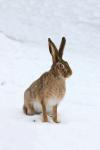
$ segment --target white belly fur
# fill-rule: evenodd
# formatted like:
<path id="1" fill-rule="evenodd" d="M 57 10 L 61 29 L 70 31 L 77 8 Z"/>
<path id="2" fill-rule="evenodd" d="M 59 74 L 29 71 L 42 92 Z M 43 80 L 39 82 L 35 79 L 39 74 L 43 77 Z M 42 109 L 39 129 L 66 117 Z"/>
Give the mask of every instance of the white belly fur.
<path id="1" fill-rule="evenodd" d="M 42 111 L 42 107 L 40 102 L 38 101 L 34 101 L 33 104 L 34 108 L 36 113 L 41 113 Z"/>
<path id="2" fill-rule="evenodd" d="M 54 99 L 50 99 L 52 100 L 49 100 L 46 106 L 46 111 L 49 113 L 53 112 L 52 111 L 52 107 L 58 104 L 59 104 L 59 100 Z M 41 113 L 42 111 L 42 107 L 40 102 L 38 101 L 34 101 L 33 104 L 34 108 L 36 113 Z"/>

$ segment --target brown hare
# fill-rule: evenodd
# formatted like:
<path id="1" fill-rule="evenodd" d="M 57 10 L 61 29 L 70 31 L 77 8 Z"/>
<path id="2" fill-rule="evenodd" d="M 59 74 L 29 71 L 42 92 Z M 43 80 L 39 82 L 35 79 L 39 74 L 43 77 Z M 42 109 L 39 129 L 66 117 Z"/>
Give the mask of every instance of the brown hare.
<path id="1" fill-rule="evenodd" d="M 53 63 L 50 70 L 41 75 L 39 79 L 38 79 L 30 85 L 31 86 L 27 89 L 26 90 L 24 94 L 24 104 L 23 109 L 26 115 L 31 115 L 43 112 L 43 122 L 48 122 L 48 115 L 49 113 L 52 114 L 53 121 L 57 123 L 58 122 L 57 113 L 57 107 L 64 96 L 65 94 L 66 89 L 65 84 L 65 79 L 72 75 L 72 71 L 68 63 L 62 59 L 64 48 L 66 41 L 65 37 L 62 37 L 62 40 L 60 45 L 59 50 L 57 48 L 50 38 L 48 40 L 49 49 L 50 53 L 52 56 Z"/>

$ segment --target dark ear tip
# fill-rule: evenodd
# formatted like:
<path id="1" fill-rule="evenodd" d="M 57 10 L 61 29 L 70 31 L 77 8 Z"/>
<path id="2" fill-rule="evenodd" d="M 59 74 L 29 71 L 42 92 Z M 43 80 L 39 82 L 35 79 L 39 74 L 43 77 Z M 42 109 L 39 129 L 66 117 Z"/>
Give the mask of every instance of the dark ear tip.
<path id="1" fill-rule="evenodd" d="M 66 41 L 66 38 L 64 37 L 61 38 L 63 39 L 61 40 Z"/>
<path id="2" fill-rule="evenodd" d="M 51 42 L 51 40 L 52 39 L 48 38 L 48 42 Z"/>

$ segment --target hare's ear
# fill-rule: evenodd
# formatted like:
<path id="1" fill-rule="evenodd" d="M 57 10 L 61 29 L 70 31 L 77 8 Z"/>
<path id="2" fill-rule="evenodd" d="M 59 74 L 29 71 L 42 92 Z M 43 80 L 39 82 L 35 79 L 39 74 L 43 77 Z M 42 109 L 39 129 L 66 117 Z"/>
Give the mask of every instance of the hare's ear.
<path id="1" fill-rule="evenodd" d="M 55 45 L 51 40 L 52 39 L 48 38 L 48 42 L 50 54 L 52 55 L 53 64 L 54 63 L 58 62 L 59 58 L 59 54 L 57 49 Z"/>
<path id="2" fill-rule="evenodd" d="M 61 43 L 59 49 L 59 57 L 62 58 L 65 45 L 66 41 L 65 37 L 62 37 Z"/>

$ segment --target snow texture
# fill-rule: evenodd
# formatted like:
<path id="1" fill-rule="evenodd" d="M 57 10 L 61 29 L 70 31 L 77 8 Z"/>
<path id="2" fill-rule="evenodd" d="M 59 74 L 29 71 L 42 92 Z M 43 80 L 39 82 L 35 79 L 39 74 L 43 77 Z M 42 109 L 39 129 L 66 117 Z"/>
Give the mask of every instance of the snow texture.
<path id="1" fill-rule="evenodd" d="M 100 68 L 100 0 L 43 0 L 39 1 L 39 0 L 0 0 L 0 71 L 0 142 L 0 150 L 76 150 L 100 150 Z M 48 48 L 47 38 L 51 37 L 59 47 L 60 40 L 63 35 L 67 38 L 66 47 L 64 53 L 64 59 L 68 61 L 73 71 L 72 77 L 66 81 L 67 90 L 66 95 L 60 105 L 58 110 L 61 121 L 60 125 L 52 122 L 51 117 L 49 123 L 41 123 L 41 115 L 29 116 L 24 115 L 22 110 L 23 102 L 23 94 L 26 88 L 44 72 L 50 68 L 52 61 Z"/>

